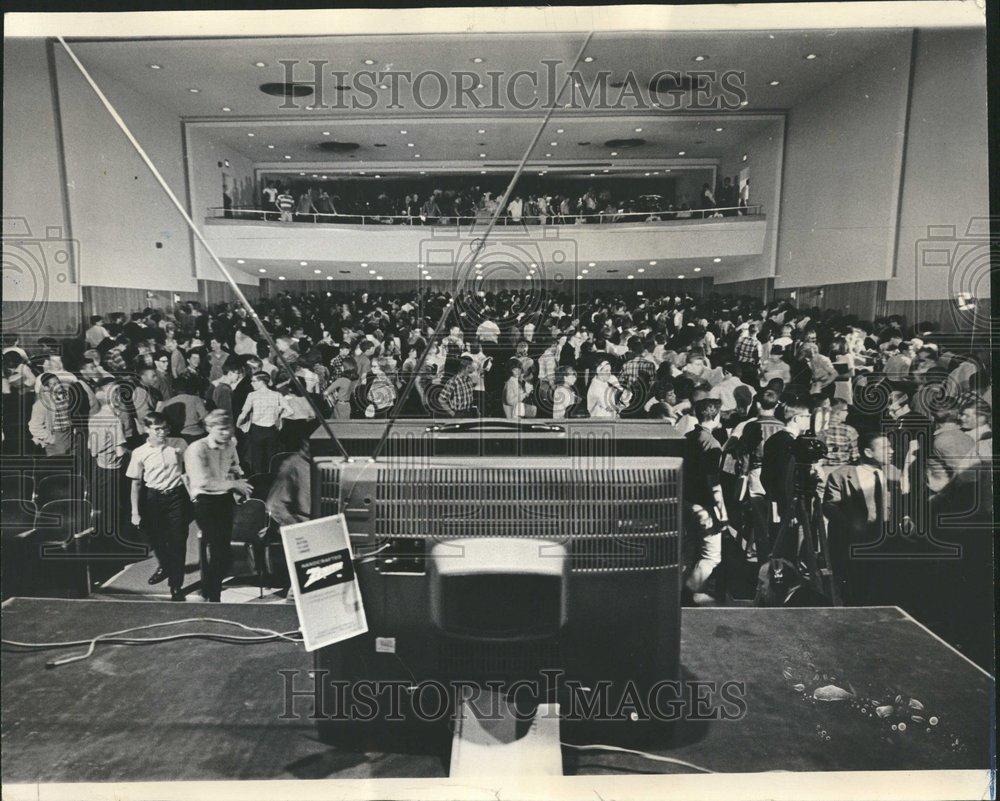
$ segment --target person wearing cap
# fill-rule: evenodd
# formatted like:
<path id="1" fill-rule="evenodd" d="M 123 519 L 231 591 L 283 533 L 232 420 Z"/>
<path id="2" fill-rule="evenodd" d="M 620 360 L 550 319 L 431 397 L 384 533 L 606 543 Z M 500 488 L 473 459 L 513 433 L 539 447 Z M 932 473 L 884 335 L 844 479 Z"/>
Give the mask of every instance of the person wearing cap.
<path id="1" fill-rule="evenodd" d="M 203 597 L 210 602 L 220 602 L 222 582 L 231 564 L 231 541 L 235 503 L 235 496 L 249 497 L 252 493 L 252 486 L 243 477 L 233 436 L 234 429 L 231 415 L 221 410 L 214 410 L 205 419 L 206 436 L 189 445 L 184 454 L 184 463 L 189 481 L 189 490 L 194 506 L 194 517 L 202 536 L 202 566 L 201 581 Z"/>

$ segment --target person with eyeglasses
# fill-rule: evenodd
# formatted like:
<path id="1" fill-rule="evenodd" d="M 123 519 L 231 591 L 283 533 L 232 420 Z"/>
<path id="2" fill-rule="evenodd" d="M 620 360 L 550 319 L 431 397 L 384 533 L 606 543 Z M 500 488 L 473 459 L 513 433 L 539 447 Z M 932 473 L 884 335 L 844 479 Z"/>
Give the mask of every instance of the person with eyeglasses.
<path id="1" fill-rule="evenodd" d="M 171 358 L 169 353 L 165 351 L 158 351 L 153 356 L 153 364 L 155 368 L 155 373 L 151 378 L 151 385 L 157 389 L 161 397 L 162 401 L 169 401 L 175 394 L 173 383 L 173 379 L 170 370 L 171 362 Z"/>

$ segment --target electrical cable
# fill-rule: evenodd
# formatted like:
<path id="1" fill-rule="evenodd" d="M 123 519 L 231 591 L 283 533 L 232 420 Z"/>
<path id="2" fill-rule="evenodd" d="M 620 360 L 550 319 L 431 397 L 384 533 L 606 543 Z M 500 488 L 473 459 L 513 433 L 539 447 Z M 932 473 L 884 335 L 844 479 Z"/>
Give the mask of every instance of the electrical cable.
<path id="1" fill-rule="evenodd" d="M 631 754 L 650 760 L 675 764 L 705 773 L 716 773 L 712 770 L 680 759 L 617 746 L 601 744 L 590 744 L 580 745 L 561 742 L 562 747 L 583 751 L 596 750 Z"/>
<path id="2" fill-rule="evenodd" d="M 87 659 L 94 654 L 97 644 L 123 644 L 128 645 L 151 644 L 198 638 L 234 643 L 263 643 L 278 640 L 283 640 L 294 643 L 300 643 L 301 639 L 295 638 L 299 631 L 279 632 L 266 628 L 249 626 L 239 622 L 225 619 L 206 617 L 195 617 L 144 625 L 101 634 L 89 639 L 58 642 L 39 642 L 31 643 L 4 639 L 0 641 L 1 645 L 34 650 L 45 650 L 88 645 L 85 652 L 46 663 L 47 669 Z M 183 624 L 200 622 L 214 623 L 235 626 L 247 631 L 262 633 L 255 636 L 242 636 L 217 632 L 188 632 L 160 637 L 129 637 L 121 636 L 129 633 Z"/>
<path id="3" fill-rule="evenodd" d="M 222 263 L 126 124 L 62 36 L 56 37 L 100 100 L 179 212 L 195 236 L 205 249 L 233 290 L 238 300 L 245 308 L 278 360 L 280 365 L 288 374 L 297 391 L 306 399 L 317 419 L 334 446 L 340 451 L 344 461 L 349 461 L 349 455 L 333 432 L 315 401 L 309 396 L 301 382 L 292 370 L 258 315 L 228 270 Z"/>

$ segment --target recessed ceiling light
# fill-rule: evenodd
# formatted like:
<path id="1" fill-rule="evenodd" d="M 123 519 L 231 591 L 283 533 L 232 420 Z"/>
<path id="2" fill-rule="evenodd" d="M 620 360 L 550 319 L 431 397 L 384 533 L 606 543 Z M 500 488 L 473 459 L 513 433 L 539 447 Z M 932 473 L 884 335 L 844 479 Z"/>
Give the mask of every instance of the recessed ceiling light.
<path id="1" fill-rule="evenodd" d="M 487 171 L 486 170 L 482 170 L 481 173 L 483 175 L 485 175 Z"/>
<path id="2" fill-rule="evenodd" d="M 602 170 L 603 173 L 607 173 L 610 171 L 607 169 Z"/>
<path id="3" fill-rule="evenodd" d="M 677 275 L 678 279 L 684 279 L 686 275 L 682 274 Z"/>
<path id="4" fill-rule="evenodd" d="M 650 176 L 650 172 L 646 172 L 643 174 L 647 177 Z"/>
<path id="5" fill-rule="evenodd" d="M 154 70 L 158 70 L 162 69 L 161 65 L 157 64 L 148 64 L 149 68 Z"/>
<path id="6" fill-rule="evenodd" d="M 741 107 L 745 107 L 749 105 L 749 101 L 745 100 L 742 100 L 740 104 Z"/>
<path id="7" fill-rule="evenodd" d="M 425 270 L 423 270 L 422 273 L 424 276 L 429 275 L 429 271 Z"/>
<path id="8" fill-rule="evenodd" d="M 590 177 L 594 177 L 597 175 L 594 173 L 590 173 Z"/>
<path id="9" fill-rule="evenodd" d="M 480 153 L 479 156 L 481 158 L 485 158 L 487 154 L 485 153 Z"/>
<path id="10" fill-rule="evenodd" d="M 334 280 L 334 276 L 330 275 L 328 275 L 327 277 L 326 275 L 326 280 Z M 329 297 L 329 292 L 328 295 Z"/>
<path id="11" fill-rule="evenodd" d="M 282 281 L 286 280 L 285 277 L 286 276 L 278 276 L 278 280 Z"/>
<path id="12" fill-rule="evenodd" d="M 424 175 L 426 174 L 426 171 L 420 171 L 419 174 Z"/>
<path id="13" fill-rule="evenodd" d="M 583 61 L 587 63 L 592 63 L 594 60 L 594 58 L 590 56 L 586 56 Z"/>
<path id="14" fill-rule="evenodd" d="M 366 175 L 366 172 L 364 171 L 359 171 L 359 174 L 362 175 Z"/>
<path id="15" fill-rule="evenodd" d="M 301 172 L 300 171 L 299 176 L 303 177 L 307 174 L 303 172 Z"/>
<path id="16" fill-rule="evenodd" d="M 367 65 L 374 65 L 375 61 L 369 58 L 368 59 L 364 59 L 364 63 Z"/>
<path id="17" fill-rule="evenodd" d="M 531 263 L 530 266 L 532 269 L 536 269 L 537 267 L 537 263 Z"/>
<path id="18" fill-rule="evenodd" d="M 583 276 L 582 275 L 578 275 L 577 278 L 577 280 L 583 280 Z"/>
<path id="19" fill-rule="evenodd" d="M 253 137 L 256 135 L 252 132 L 248 132 L 247 136 L 252 138 Z"/>
<path id="20" fill-rule="evenodd" d="M 330 131 L 324 131 L 321 133 L 325 136 L 327 136 L 331 135 L 331 133 Z"/>
<path id="21" fill-rule="evenodd" d="M 238 259 L 236 260 L 237 264 L 245 264 L 245 260 L 241 259 Z"/>
<path id="22" fill-rule="evenodd" d="M 321 274 L 322 271 L 319 269 L 314 269 L 314 274 Z"/>
<path id="23" fill-rule="evenodd" d="M 376 280 L 380 281 L 384 280 L 383 277 L 384 276 L 379 275 L 377 277 L 376 275 Z"/>
<path id="24" fill-rule="evenodd" d="M 589 270 L 588 269 L 584 269 L 580 271 L 583 274 L 589 274 Z"/>
<path id="25" fill-rule="evenodd" d="M 411 148 L 415 146 L 414 143 L 407 143 L 407 147 L 411 147 Z"/>
<path id="26" fill-rule="evenodd" d="M 714 264 L 715 263 L 719 263 L 723 260 L 721 258 L 717 257 L 713 259 Z"/>
<path id="27" fill-rule="evenodd" d="M 318 174 L 312 174 L 313 179 L 314 178 L 318 178 Z"/>
<path id="28" fill-rule="evenodd" d="M 696 55 L 693 60 L 697 62 L 702 62 L 706 60 L 708 56 L 702 55 Z"/>
<path id="29" fill-rule="evenodd" d="M 770 87 L 771 86 L 778 86 L 781 82 L 777 80 L 773 80 L 769 82 Z"/>
<path id="30" fill-rule="evenodd" d="M 589 262 L 588 265 L 590 267 L 595 267 L 597 263 L 593 262 Z"/>
<path id="31" fill-rule="evenodd" d="M 817 54 L 810 53 L 805 56 L 806 60 L 813 60 L 817 58 Z"/>
<path id="32" fill-rule="evenodd" d="M 630 280 L 633 280 L 635 276 L 631 274 L 630 274 L 626 277 Z"/>
<path id="33" fill-rule="evenodd" d="M 306 261 L 300 261 L 300 266 L 308 266 L 308 262 Z"/>
<path id="34" fill-rule="evenodd" d="M 224 112 L 230 112 L 232 111 L 231 107 L 225 106 L 223 106 L 221 110 Z"/>
<path id="35" fill-rule="evenodd" d="M 421 155 L 419 154 L 414 154 L 414 158 L 421 158 Z"/>
<path id="36" fill-rule="evenodd" d="M 484 129 L 478 129 L 478 133 L 481 134 L 483 134 L 487 131 Z"/>
<path id="37" fill-rule="evenodd" d="M 715 130 L 717 132 L 721 132 L 723 131 L 723 127 L 716 127 Z"/>
<path id="38" fill-rule="evenodd" d="M 655 171 L 654 170 L 653 175 L 659 175 L 659 171 Z"/>
<path id="39" fill-rule="evenodd" d="M 187 90 L 191 93 L 199 93 L 200 91 L 200 89 L 196 88 L 189 88 L 189 90 Z"/>
<path id="40" fill-rule="evenodd" d="M 478 64 L 483 62 L 483 59 L 480 57 L 474 57 L 471 62 Z"/>
<path id="41" fill-rule="evenodd" d="M 406 135 L 407 134 L 407 130 L 400 130 L 400 134 L 402 135 Z"/>
<path id="42" fill-rule="evenodd" d="M 328 176 L 326 175 L 322 175 L 321 178 L 323 180 L 327 180 Z"/>
<path id="43" fill-rule="evenodd" d="M 267 272 L 268 271 L 264 268 L 258 268 L 258 272 L 263 274 Z"/>
<path id="44" fill-rule="evenodd" d="M 380 179 L 381 177 L 381 175 L 376 173 L 374 177 L 377 179 Z"/>
<path id="45" fill-rule="evenodd" d="M 680 151 L 678 151 L 678 156 L 683 156 L 685 155 L 686 151 L 682 150 Z"/>
<path id="46" fill-rule="evenodd" d="M 375 275 L 377 271 L 375 270 L 370 270 L 368 271 L 370 275 Z"/>
<path id="47" fill-rule="evenodd" d="M 430 275 L 426 275 L 428 276 L 425 276 L 425 280 L 429 280 L 428 281 L 432 280 L 432 278 Z"/>
<path id="48" fill-rule="evenodd" d="M 742 160 L 745 161 L 749 160 L 748 159 L 748 154 L 743 154 L 742 156 Z"/>
<path id="49" fill-rule="evenodd" d="M 379 85 L 379 88 L 383 90 L 387 90 L 389 88 L 388 85 L 383 83 Z"/>
<path id="50" fill-rule="evenodd" d="M 268 147 L 266 148 L 271 149 L 275 149 L 275 146 L 272 144 L 270 144 L 266 146 Z"/>
<path id="51" fill-rule="evenodd" d="M 557 146 L 558 144 L 558 142 L 554 141 L 549 143 L 551 144 L 549 145 L 553 146 Z"/>
<path id="52" fill-rule="evenodd" d="M 564 129 L 560 128 L 555 132 L 562 134 L 560 133 L 564 133 Z"/>
<path id="53" fill-rule="evenodd" d="M 480 269 L 482 268 L 482 264 L 480 263 L 476 263 L 475 265 L 475 269 Z"/>
<path id="54" fill-rule="evenodd" d="M 611 156 L 618 156 L 618 152 L 616 151 L 612 151 L 611 154 Z"/>
<path id="55" fill-rule="evenodd" d="M 546 157 L 550 157 L 553 155 L 550 153 L 546 153 L 545 155 Z"/>
<path id="56" fill-rule="evenodd" d="M 652 260 L 648 262 L 650 266 L 656 266 L 657 262 L 656 260 Z"/>
<path id="57" fill-rule="evenodd" d="M 640 127 L 638 127 L 634 129 L 636 133 L 638 133 L 642 132 L 643 129 Z"/>
<path id="58" fill-rule="evenodd" d="M 255 62 L 255 66 L 261 68 L 266 66 L 266 63 L 261 61 L 257 61 L 259 62 Z"/>
<path id="59" fill-rule="evenodd" d="M 361 263 L 361 267 L 366 268 L 370 265 L 367 264 L 369 263 L 363 262 Z"/>
<path id="60" fill-rule="evenodd" d="M 640 268 L 636 271 L 641 274 L 645 272 L 645 268 Z"/>
<path id="61" fill-rule="evenodd" d="M 695 267 L 693 271 L 696 273 L 700 272 L 702 268 L 698 267 Z"/>
<path id="62" fill-rule="evenodd" d="M 289 160 L 293 157 L 290 155 L 284 155 L 284 159 Z"/>

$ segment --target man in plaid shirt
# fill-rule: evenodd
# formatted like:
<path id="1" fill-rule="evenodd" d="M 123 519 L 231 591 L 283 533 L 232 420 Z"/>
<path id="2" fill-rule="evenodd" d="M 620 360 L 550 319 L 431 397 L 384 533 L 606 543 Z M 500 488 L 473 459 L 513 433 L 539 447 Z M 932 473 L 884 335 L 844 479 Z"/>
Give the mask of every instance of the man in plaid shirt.
<path id="1" fill-rule="evenodd" d="M 477 364 L 469 354 L 463 354 L 462 359 L 462 369 L 448 381 L 440 397 L 441 401 L 451 414 L 458 417 L 475 415 L 479 412 L 473 405 L 476 382 Z"/>
<path id="2" fill-rule="evenodd" d="M 639 336 L 632 336 L 628 342 L 628 348 L 632 357 L 622 366 L 619 377 L 622 386 L 636 395 L 640 393 L 644 396 L 648 395 L 656 378 L 657 368 L 652 358 L 650 350 L 655 343 L 645 343 Z"/>
<path id="3" fill-rule="evenodd" d="M 824 463 L 828 466 L 834 467 L 857 463 L 859 458 L 858 445 L 858 433 L 856 429 L 845 422 L 848 414 L 848 403 L 839 397 L 831 402 L 829 424 L 818 434 L 818 438 L 826 444 L 828 453 Z"/>
<path id="4" fill-rule="evenodd" d="M 339 353 L 331 360 L 329 370 L 329 378 L 331 383 L 344 375 L 345 363 L 350 354 L 350 345 L 344 342 L 339 345 Z"/>
<path id="5" fill-rule="evenodd" d="M 757 337 L 756 325 L 751 323 L 742 337 L 739 338 L 735 345 L 735 356 L 737 361 L 743 363 L 756 366 L 759 363 L 761 354 L 761 344 Z"/>

